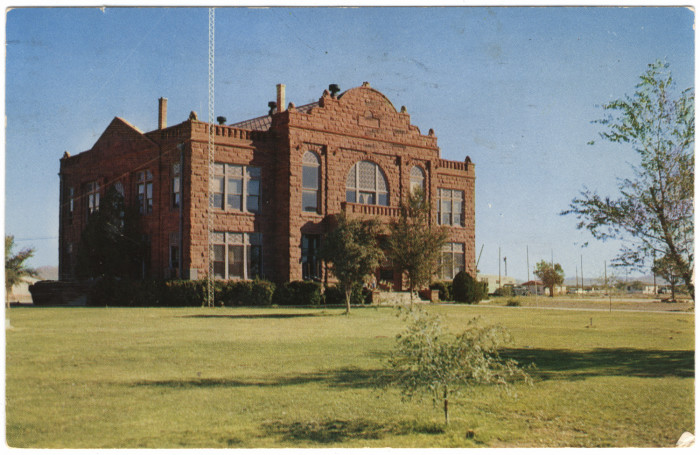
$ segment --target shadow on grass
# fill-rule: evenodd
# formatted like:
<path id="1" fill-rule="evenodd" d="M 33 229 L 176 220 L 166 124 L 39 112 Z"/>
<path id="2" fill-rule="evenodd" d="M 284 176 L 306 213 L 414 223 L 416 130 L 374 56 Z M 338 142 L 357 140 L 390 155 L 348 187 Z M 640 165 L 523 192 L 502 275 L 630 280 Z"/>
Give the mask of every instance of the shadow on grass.
<path id="1" fill-rule="evenodd" d="M 622 376 L 655 378 L 662 377 L 679 377 L 683 378 L 694 377 L 694 350 L 676 350 L 672 351 L 635 349 L 629 348 L 600 348 L 589 351 L 573 351 L 561 349 L 512 349 L 500 351 L 503 357 L 513 358 L 522 365 L 534 363 L 536 368 L 529 373 L 535 377 L 541 379 L 582 379 L 595 376 Z"/>
<path id="2" fill-rule="evenodd" d="M 673 351 L 631 349 L 627 348 L 606 349 L 601 348 L 590 351 L 573 351 L 561 349 L 510 349 L 501 351 L 502 357 L 514 359 L 522 365 L 534 364 L 535 368 L 529 371 L 535 379 L 544 380 L 556 379 L 577 380 L 598 376 L 621 376 L 655 378 L 664 377 L 694 378 L 694 351 L 679 350 Z M 140 387 L 197 388 L 218 387 L 273 387 L 303 385 L 312 383 L 323 384 L 331 388 L 361 389 L 366 388 L 379 388 L 391 385 L 394 381 L 396 372 L 388 368 L 365 369 L 351 367 L 293 375 L 261 379 L 193 378 L 136 381 L 129 385 Z"/>
<path id="3" fill-rule="evenodd" d="M 194 315 L 178 316 L 182 318 L 217 318 L 240 319 L 286 319 L 291 318 L 314 317 L 332 316 L 334 315 L 323 313 L 302 313 L 296 314 L 277 313 L 273 314 L 251 314 L 229 315 L 218 315 L 206 314 Z"/>
<path id="4" fill-rule="evenodd" d="M 273 378 L 266 380 L 240 380 L 224 378 L 200 378 L 161 380 L 147 380 L 132 382 L 132 386 L 184 388 L 231 387 L 273 387 L 301 385 L 311 383 L 323 383 L 330 387 L 347 388 L 365 388 L 376 387 L 390 383 L 393 377 L 392 372 L 386 369 L 371 369 L 346 368 L 298 375 Z"/>
<path id="5" fill-rule="evenodd" d="M 440 434 L 444 432 L 444 428 L 438 424 L 409 421 L 393 423 L 376 422 L 364 419 L 344 420 L 335 419 L 316 422 L 287 422 L 279 421 L 267 423 L 262 426 L 264 432 L 270 436 L 279 436 L 283 441 L 294 442 L 304 441 L 320 443 L 340 443 L 350 440 L 377 440 L 389 435 L 402 435 L 411 433 Z"/>

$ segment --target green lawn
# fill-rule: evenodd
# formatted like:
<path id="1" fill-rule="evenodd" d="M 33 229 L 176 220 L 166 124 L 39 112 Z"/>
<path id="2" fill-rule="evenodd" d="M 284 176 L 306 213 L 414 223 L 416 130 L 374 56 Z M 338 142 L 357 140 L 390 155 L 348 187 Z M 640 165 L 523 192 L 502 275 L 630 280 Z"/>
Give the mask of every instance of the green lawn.
<path id="1" fill-rule="evenodd" d="M 694 315 L 677 314 L 588 312 L 466 306 L 431 306 L 429 310 L 441 313 L 451 330 L 458 330 L 473 316 L 480 315 L 487 323 L 499 323 L 509 329 L 515 338 L 505 353 L 525 362 L 536 362 L 535 386 L 516 385 L 514 396 L 486 386 L 460 398 L 451 410 L 451 426 L 442 428 L 443 414 L 429 402 L 402 402 L 397 390 L 380 391 L 373 386 L 386 367 L 384 360 L 403 324 L 392 308 L 357 308 L 345 317 L 340 309 L 226 309 L 14 308 L 8 312 L 13 328 L 6 331 L 6 361 L 7 443 L 14 447 L 53 448 L 132 447 L 538 447 L 542 446 L 627 447 L 673 446 L 684 430 L 694 432 Z"/>

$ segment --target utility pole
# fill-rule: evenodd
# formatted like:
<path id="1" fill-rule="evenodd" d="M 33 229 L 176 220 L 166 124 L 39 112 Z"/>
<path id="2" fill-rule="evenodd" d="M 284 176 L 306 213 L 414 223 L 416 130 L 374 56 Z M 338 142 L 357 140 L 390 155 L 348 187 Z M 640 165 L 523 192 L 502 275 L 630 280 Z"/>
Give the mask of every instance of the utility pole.
<path id="1" fill-rule="evenodd" d="M 499 259 L 498 257 L 499 271 L 498 287 L 500 290 L 501 286 L 501 249 L 499 245 L 498 253 Z"/>
<path id="2" fill-rule="evenodd" d="M 606 291 L 608 293 L 609 301 L 609 310 L 611 313 L 611 296 L 608 284 L 607 275 L 607 263 L 608 262 L 604 261 L 605 285 Z"/>
<path id="3" fill-rule="evenodd" d="M 507 277 L 508 277 L 507 268 L 507 257 L 504 256 L 503 261 L 504 261 L 505 275 Z"/>
<path id="4" fill-rule="evenodd" d="M 652 267 L 653 281 L 653 291 L 656 296 L 658 293 L 656 279 L 655 267 Z M 656 254 L 654 249 L 653 254 L 653 259 L 655 265 Z"/>
<path id="5" fill-rule="evenodd" d="M 582 253 L 580 257 L 581 259 L 581 287 L 582 291 L 581 295 L 583 296 L 584 288 L 584 281 L 583 266 Z"/>
<path id="6" fill-rule="evenodd" d="M 526 256 L 527 274 L 527 279 L 528 283 L 530 281 L 529 262 L 529 247 L 530 246 L 526 245 Z"/>

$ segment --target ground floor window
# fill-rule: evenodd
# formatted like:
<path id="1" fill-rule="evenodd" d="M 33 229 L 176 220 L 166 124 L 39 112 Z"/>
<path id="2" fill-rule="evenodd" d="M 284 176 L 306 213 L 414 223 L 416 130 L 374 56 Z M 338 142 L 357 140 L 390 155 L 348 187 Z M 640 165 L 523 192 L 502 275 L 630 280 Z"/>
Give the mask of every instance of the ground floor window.
<path id="1" fill-rule="evenodd" d="M 180 268 L 180 263 L 179 232 L 171 232 L 169 235 L 169 267 L 174 270 Z"/>
<path id="2" fill-rule="evenodd" d="M 305 280 L 321 279 L 322 273 L 321 261 L 318 256 L 318 251 L 320 247 L 320 235 L 312 235 L 302 234 L 301 252 L 302 274 L 302 278 Z"/>
<path id="3" fill-rule="evenodd" d="M 457 273 L 464 270 L 464 244 L 460 243 L 446 243 L 442 249 L 442 253 L 440 257 L 440 278 L 444 280 L 452 280 Z"/>
<path id="4" fill-rule="evenodd" d="M 252 279 L 262 276 L 263 271 L 262 264 L 262 234 L 256 233 L 215 232 L 212 244 L 213 252 L 214 277 L 218 279 Z"/>

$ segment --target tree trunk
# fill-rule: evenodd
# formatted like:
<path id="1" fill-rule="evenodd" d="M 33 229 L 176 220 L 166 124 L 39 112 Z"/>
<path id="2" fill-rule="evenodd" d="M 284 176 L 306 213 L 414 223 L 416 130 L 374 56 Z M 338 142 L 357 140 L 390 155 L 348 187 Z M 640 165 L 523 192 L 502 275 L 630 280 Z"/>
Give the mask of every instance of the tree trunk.
<path id="1" fill-rule="evenodd" d="M 346 310 L 345 315 L 349 314 L 350 310 L 350 303 L 352 290 L 351 289 L 345 291 L 346 303 Z"/>
<path id="2" fill-rule="evenodd" d="M 675 282 L 671 282 L 670 284 L 671 290 L 671 302 L 676 302 L 675 293 Z"/>
<path id="3" fill-rule="evenodd" d="M 444 389 L 444 408 L 445 422 L 445 426 L 448 426 L 449 422 L 448 413 L 448 391 L 446 386 Z"/>

